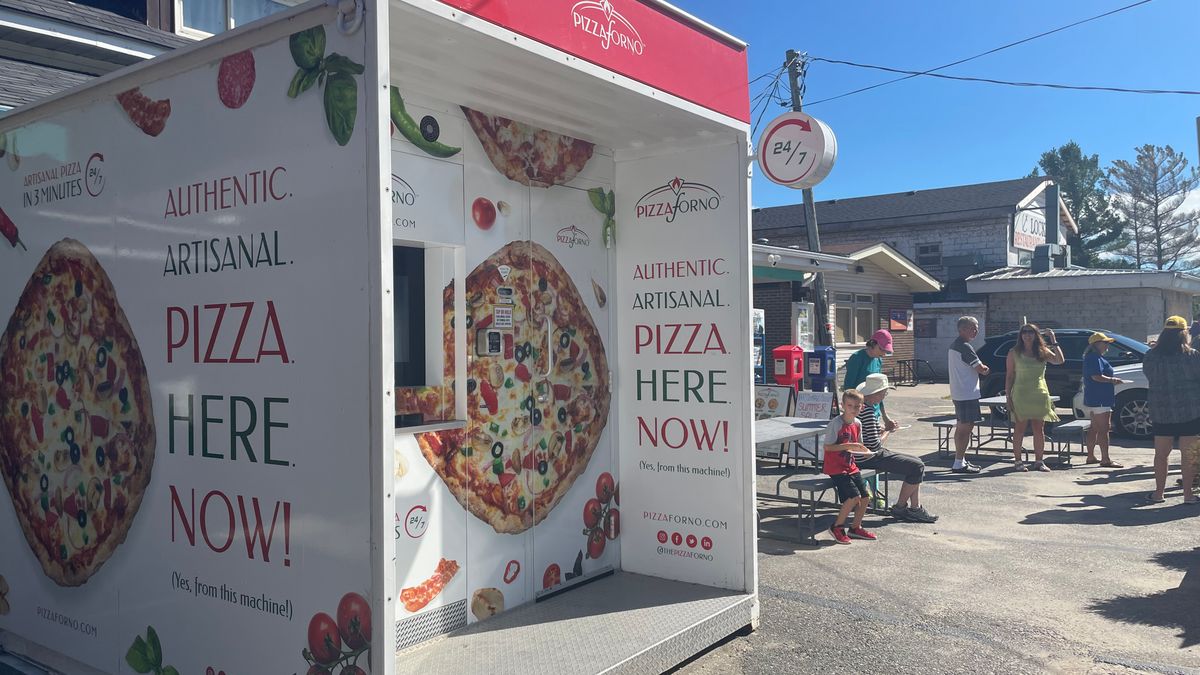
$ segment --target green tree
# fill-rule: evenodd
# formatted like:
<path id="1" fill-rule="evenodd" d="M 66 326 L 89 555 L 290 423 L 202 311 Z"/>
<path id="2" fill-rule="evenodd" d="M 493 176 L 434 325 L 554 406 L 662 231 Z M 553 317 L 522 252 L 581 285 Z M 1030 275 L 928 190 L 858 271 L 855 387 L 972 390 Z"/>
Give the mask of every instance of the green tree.
<path id="1" fill-rule="evenodd" d="M 1100 166 L 1098 155 L 1086 155 L 1074 140 L 1043 153 L 1031 176 L 1044 175 L 1054 179 L 1059 186 L 1062 200 L 1079 229 L 1078 236 L 1068 237 L 1073 264 L 1089 267 L 1110 267 L 1112 262 L 1101 257 L 1100 253 L 1122 248 L 1125 243 L 1124 223 L 1114 211 L 1111 199 L 1105 189 L 1105 172 Z"/>
<path id="2" fill-rule="evenodd" d="M 1182 210 L 1182 206 L 1193 189 L 1200 185 L 1200 169 L 1189 168 L 1186 157 L 1169 146 L 1164 147 L 1147 144 L 1137 148 L 1135 161 L 1116 160 L 1108 170 L 1106 185 L 1113 195 L 1113 205 L 1127 223 L 1131 240 L 1121 252 L 1140 268 L 1187 271 L 1200 267 L 1200 212 Z"/>

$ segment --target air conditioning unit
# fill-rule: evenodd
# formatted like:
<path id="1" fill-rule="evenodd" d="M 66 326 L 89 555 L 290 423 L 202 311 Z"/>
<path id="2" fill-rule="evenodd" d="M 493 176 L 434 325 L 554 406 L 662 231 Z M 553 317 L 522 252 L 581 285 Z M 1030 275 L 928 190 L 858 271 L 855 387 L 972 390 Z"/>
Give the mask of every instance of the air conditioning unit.
<path id="1" fill-rule="evenodd" d="M 1042 244 L 1035 247 L 1031 263 L 1031 271 L 1035 273 L 1043 273 L 1055 269 L 1065 269 L 1070 266 L 1070 247 L 1058 244 Z"/>

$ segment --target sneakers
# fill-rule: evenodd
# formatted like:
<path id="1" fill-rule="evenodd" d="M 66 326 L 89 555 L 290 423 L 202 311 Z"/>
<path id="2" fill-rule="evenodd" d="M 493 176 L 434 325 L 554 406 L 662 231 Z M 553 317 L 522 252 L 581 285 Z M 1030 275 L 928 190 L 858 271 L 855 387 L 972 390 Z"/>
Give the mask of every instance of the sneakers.
<path id="1" fill-rule="evenodd" d="M 845 527 L 831 526 L 830 532 L 837 544 L 850 544 L 852 540 L 847 536 Z"/>
<path id="2" fill-rule="evenodd" d="M 958 468 L 951 468 L 952 473 L 967 474 L 977 474 L 981 472 L 981 468 L 972 464 L 968 461 L 964 461 L 963 466 Z"/>
<path id="3" fill-rule="evenodd" d="M 873 533 L 866 530 L 861 527 L 852 527 L 849 531 L 849 538 L 872 541 L 877 540 L 877 536 Z M 848 539 L 846 543 L 849 543 Z"/>
<path id="4" fill-rule="evenodd" d="M 909 510 L 905 506 L 897 505 L 893 505 L 889 512 L 891 516 L 899 520 L 910 520 Z"/>
<path id="5" fill-rule="evenodd" d="M 916 522 L 927 523 L 935 523 L 939 517 L 930 513 L 922 506 L 915 509 L 906 509 L 906 515 L 908 519 Z"/>

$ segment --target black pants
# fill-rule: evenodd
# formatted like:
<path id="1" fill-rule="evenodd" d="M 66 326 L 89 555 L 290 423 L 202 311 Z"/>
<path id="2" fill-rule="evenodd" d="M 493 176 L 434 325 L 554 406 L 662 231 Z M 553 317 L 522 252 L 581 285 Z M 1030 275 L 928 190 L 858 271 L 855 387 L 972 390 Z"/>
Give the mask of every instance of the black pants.
<path id="1" fill-rule="evenodd" d="M 924 462 L 916 456 L 898 453 L 882 448 L 875 457 L 865 460 L 856 461 L 860 469 L 873 469 L 879 472 L 886 472 L 902 476 L 905 484 L 920 484 L 923 480 L 925 468 Z"/>

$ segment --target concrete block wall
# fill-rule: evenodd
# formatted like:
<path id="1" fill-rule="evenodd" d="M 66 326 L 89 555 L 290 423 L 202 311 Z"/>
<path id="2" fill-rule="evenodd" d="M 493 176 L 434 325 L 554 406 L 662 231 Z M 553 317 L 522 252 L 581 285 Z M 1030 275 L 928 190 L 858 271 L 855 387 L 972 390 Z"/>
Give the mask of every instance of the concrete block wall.
<path id="1" fill-rule="evenodd" d="M 1165 318 L 1173 313 L 1187 315 L 1186 310 L 1190 305 L 1190 296 L 1184 293 L 1150 288 L 1131 288 L 1127 289 L 1113 289 L 995 293 L 989 295 L 987 312 L 990 334 L 996 334 L 1018 329 L 1022 315 L 1039 326 L 1051 328 L 1090 328 L 1118 333 L 1140 340 L 1146 340 L 1160 331 Z"/>
<path id="2" fill-rule="evenodd" d="M 987 306 L 980 303 L 968 305 L 948 307 L 921 307 L 916 310 L 917 319 L 933 319 L 935 323 L 935 335 L 919 334 L 915 336 L 915 352 L 916 358 L 928 361 L 940 378 L 948 378 L 948 348 L 957 336 L 957 319 L 963 315 L 975 316 L 980 322 L 979 336 L 972 344 L 977 348 L 981 347 L 986 336 L 992 333 L 986 314 Z"/>
<path id="3" fill-rule="evenodd" d="M 976 255 L 983 261 L 977 272 L 1007 266 L 1009 250 L 1009 220 L 1005 217 L 992 217 L 971 220 L 899 226 L 867 227 L 856 225 L 851 228 L 833 226 L 821 232 L 822 247 L 835 247 L 839 250 L 866 248 L 882 242 L 890 245 L 903 255 L 916 262 L 919 244 L 942 243 L 942 258 L 965 255 Z M 777 231 L 770 234 L 771 245 L 786 246 L 797 244 L 805 247 L 808 241 L 802 233 L 789 234 Z M 922 265 L 922 269 L 944 283 L 950 280 L 945 265 Z"/>

